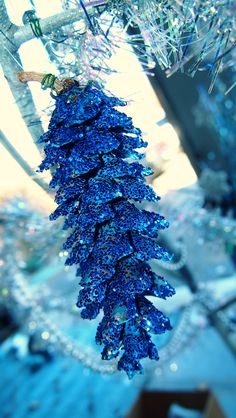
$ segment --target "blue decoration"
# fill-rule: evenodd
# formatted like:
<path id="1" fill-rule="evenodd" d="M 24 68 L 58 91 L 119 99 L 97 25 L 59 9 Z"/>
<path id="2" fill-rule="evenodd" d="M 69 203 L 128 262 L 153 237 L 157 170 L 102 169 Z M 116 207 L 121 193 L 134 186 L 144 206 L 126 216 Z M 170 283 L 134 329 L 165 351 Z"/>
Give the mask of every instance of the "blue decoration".
<path id="1" fill-rule="evenodd" d="M 77 264 L 81 288 L 76 306 L 82 308 L 81 317 L 93 320 L 102 309 L 104 316 L 97 329 L 96 342 L 103 345 L 102 358 L 108 360 L 121 355 L 118 364 L 118 370 L 125 370 L 130 378 L 136 373 L 142 372 L 141 359 L 147 357 L 158 360 L 157 350 L 151 339 L 151 334 L 160 334 L 171 329 L 170 320 L 152 304 L 145 296 L 156 296 L 164 299 L 175 294 L 174 289 L 165 281 L 154 273 L 147 262 L 153 258 L 170 261 L 171 255 L 156 243 L 158 231 L 169 226 L 163 216 L 137 207 L 134 202 L 151 201 L 155 202 L 159 199 L 151 187 L 145 184 L 145 177 L 153 172 L 139 163 L 131 161 L 141 158 L 136 149 L 147 145 L 142 139 L 141 131 L 133 126 L 132 119 L 114 108 L 126 104 L 115 97 L 109 97 L 95 84 L 89 83 L 85 88 L 76 83 L 55 98 L 56 106 L 51 118 L 48 131 L 39 140 L 44 143 L 45 157 L 39 168 L 40 172 L 52 168 L 53 175 L 50 186 L 57 189 L 55 199 L 59 206 L 49 218 L 53 220 L 60 216 L 65 216 L 64 229 L 73 228 L 63 247 L 70 252 L 65 265 Z"/>

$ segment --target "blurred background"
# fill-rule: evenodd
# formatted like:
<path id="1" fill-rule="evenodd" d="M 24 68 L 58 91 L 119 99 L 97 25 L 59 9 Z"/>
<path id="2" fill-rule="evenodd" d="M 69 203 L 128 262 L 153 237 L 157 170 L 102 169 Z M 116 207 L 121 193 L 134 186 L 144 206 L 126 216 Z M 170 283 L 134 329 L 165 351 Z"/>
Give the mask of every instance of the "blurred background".
<path id="1" fill-rule="evenodd" d="M 235 269 L 236 257 L 236 131 L 235 100 L 236 96 L 233 47 L 216 41 L 218 58 L 214 60 L 215 50 L 201 60 L 201 69 L 206 69 L 210 61 L 216 64 L 212 71 L 196 71 L 191 78 L 184 67 L 191 64 L 185 59 L 189 36 L 196 36 L 195 27 L 189 26 L 183 35 L 182 57 L 179 61 L 174 58 L 177 52 L 159 51 L 151 41 L 151 29 L 146 25 L 153 2 L 134 2 L 110 1 L 28 1 L 0 0 L 1 78 L 0 199 L 0 259 L 1 275 L 0 298 L 0 417 L 5 418 L 67 418 L 124 418 L 165 418 L 236 418 L 236 412 L 236 279 Z M 174 252 L 174 260 L 169 263 L 154 260 L 151 264 L 154 270 L 176 288 L 176 295 L 169 301 L 158 301 L 157 306 L 170 317 L 173 329 L 168 335 L 155 337 L 160 353 L 159 362 L 144 361 L 144 375 L 135 376 L 130 382 L 123 372 L 111 373 L 110 365 L 100 359 L 100 348 L 95 345 L 94 338 L 98 321 L 82 320 L 75 305 L 78 292 L 78 280 L 73 267 L 63 267 L 68 252 L 61 250 L 66 233 L 61 231 L 62 221 L 50 222 L 48 216 L 55 207 L 52 193 L 48 188 L 49 174 L 38 174 L 36 170 L 44 153 L 36 141 L 48 124 L 54 105 L 50 90 L 43 91 L 39 83 L 19 84 L 15 73 L 22 70 L 53 74 L 87 81 L 93 79 L 107 91 L 127 101 L 125 112 L 133 118 L 135 126 L 141 128 L 148 144 L 145 161 L 155 172 L 148 180 L 160 197 L 156 210 L 168 219 L 171 227 L 160 235 L 160 241 Z M 171 31 L 164 25 L 168 45 L 177 40 L 178 10 L 173 10 Z M 198 66 L 202 49 L 194 40 L 189 52 L 190 62 L 196 50 Z M 209 41 L 201 27 L 201 44 Z M 226 53 L 228 61 L 223 64 L 221 55 Z M 232 14 L 226 17 L 233 21 L 236 17 Z M 167 56 L 173 62 L 164 64 Z M 209 13 L 203 17 L 211 22 Z M 188 2 L 179 2 L 181 7 Z"/>

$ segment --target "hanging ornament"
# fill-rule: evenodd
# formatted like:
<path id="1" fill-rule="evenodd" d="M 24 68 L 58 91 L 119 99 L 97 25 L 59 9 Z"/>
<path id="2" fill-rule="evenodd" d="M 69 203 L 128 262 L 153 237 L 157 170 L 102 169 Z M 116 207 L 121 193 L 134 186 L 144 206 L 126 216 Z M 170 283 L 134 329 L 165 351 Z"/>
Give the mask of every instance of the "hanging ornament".
<path id="1" fill-rule="evenodd" d="M 77 81 L 66 81 L 60 94 L 55 96 L 56 106 L 51 118 L 47 132 L 40 137 L 39 142 L 44 144 L 45 158 L 39 167 L 39 171 L 52 169 L 53 174 L 50 186 L 56 189 L 55 200 L 58 205 L 57 209 L 49 216 L 52 221 L 61 216 L 65 217 L 64 228 L 72 230 L 64 244 L 64 249 L 70 253 L 65 265 L 78 265 L 77 274 L 80 278 L 80 289 L 77 306 L 82 309 L 81 316 L 86 319 L 94 319 L 102 309 L 104 316 L 97 329 L 96 342 L 103 346 L 102 359 L 109 360 L 121 356 L 118 362 L 118 370 L 125 370 L 130 378 L 136 373 L 142 372 L 141 359 L 147 357 L 158 360 L 158 353 L 150 334 L 161 334 L 171 329 L 170 320 L 148 300 L 146 296 L 165 298 L 174 294 L 174 290 L 165 280 L 153 273 L 147 261 L 154 258 L 166 261 L 171 259 L 171 255 L 156 242 L 158 231 L 169 226 L 163 216 L 143 209 L 134 203 L 146 200 L 152 202 L 159 200 L 152 188 L 145 183 L 145 176 L 152 174 L 152 170 L 137 162 L 144 156 L 134 149 L 144 147 L 148 144 L 143 141 L 141 131 L 133 126 L 132 119 L 115 108 L 125 105 L 124 101 L 112 96 L 108 96 L 94 82 L 82 87 Z"/>

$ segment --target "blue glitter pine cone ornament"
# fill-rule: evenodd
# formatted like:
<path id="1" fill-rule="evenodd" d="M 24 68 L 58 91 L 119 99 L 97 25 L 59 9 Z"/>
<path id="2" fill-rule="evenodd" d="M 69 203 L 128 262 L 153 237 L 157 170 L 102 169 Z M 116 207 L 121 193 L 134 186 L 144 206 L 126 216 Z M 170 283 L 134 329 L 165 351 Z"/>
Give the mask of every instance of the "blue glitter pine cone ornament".
<path id="1" fill-rule="evenodd" d="M 118 364 L 118 370 L 124 370 L 131 379 L 136 373 L 142 373 L 141 359 L 148 357 L 155 360 L 159 358 L 157 349 L 151 339 L 151 334 L 161 334 L 171 329 L 170 320 L 148 300 L 145 296 L 155 296 L 163 299 L 174 294 L 174 290 L 165 280 L 154 273 L 148 263 L 149 259 L 170 260 L 171 256 L 168 251 L 157 244 L 158 231 L 169 226 L 163 216 L 140 208 L 135 202 L 149 201 L 154 202 L 159 199 L 151 187 L 145 184 L 145 176 L 152 174 L 152 170 L 137 162 L 144 156 L 134 149 L 148 146 L 142 139 L 141 131 L 133 126 L 132 118 L 114 108 L 127 104 L 116 97 L 109 97 L 94 82 L 82 87 L 76 81 L 55 98 L 56 106 L 51 118 L 47 132 L 42 135 L 38 142 L 44 143 L 45 158 L 39 167 L 39 171 L 52 169 L 53 174 L 50 186 L 56 189 L 55 200 L 59 207 L 50 215 L 50 219 L 54 220 L 61 216 L 65 217 L 64 228 L 72 230 L 63 247 L 70 252 L 65 265 L 78 265 L 77 274 L 81 279 L 77 307 L 82 308 L 81 317 L 94 320 L 102 309 L 104 315 L 97 329 L 96 342 L 103 346 L 102 359 L 109 360 L 121 355 Z"/>

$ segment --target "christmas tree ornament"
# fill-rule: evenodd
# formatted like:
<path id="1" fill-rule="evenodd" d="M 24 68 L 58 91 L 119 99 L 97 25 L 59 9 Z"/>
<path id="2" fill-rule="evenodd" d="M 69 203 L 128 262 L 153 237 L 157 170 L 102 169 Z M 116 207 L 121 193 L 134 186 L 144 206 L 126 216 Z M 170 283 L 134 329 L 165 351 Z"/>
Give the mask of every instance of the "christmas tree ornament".
<path id="1" fill-rule="evenodd" d="M 103 346 L 102 359 L 109 360 L 120 356 L 117 369 L 125 370 L 130 378 L 136 373 L 142 372 L 140 360 L 146 357 L 157 360 L 159 358 L 157 350 L 151 339 L 151 334 L 161 334 L 171 329 L 170 320 L 150 302 L 146 296 L 165 298 L 174 294 L 174 290 L 165 280 L 154 273 L 148 263 L 149 259 L 155 259 L 167 261 L 171 259 L 169 252 L 157 244 L 158 231 L 168 227 L 168 222 L 159 214 L 142 209 L 140 204 L 144 201 L 155 202 L 159 199 L 151 187 L 145 184 L 145 176 L 152 174 L 152 170 L 137 162 L 144 156 L 135 150 L 147 146 L 142 137 L 141 131 L 133 126 L 132 119 L 115 108 L 126 104 L 115 96 L 109 96 L 93 82 L 82 87 L 78 82 L 71 80 L 63 83 L 63 90 L 55 97 L 56 107 L 52 114 L 48 129 L 38 141 L 44 145 L 45 158 L 37 170 L 42 171 L 50 169 L 53 173 L 50 186 L 56 190 L 55 200 L 59 207 L 49 216 L 52 221 L 61 216 L 65 218 L 63 230 L 71 229 L 63 248 L 70 253 L 65 265 L 78 265 L 77 273 L 81 284 L 77 305 L 81 309 L 81 317 L 92 320 L 103 310 L 103 317 L 97 329 L 96 342 Z"/>

